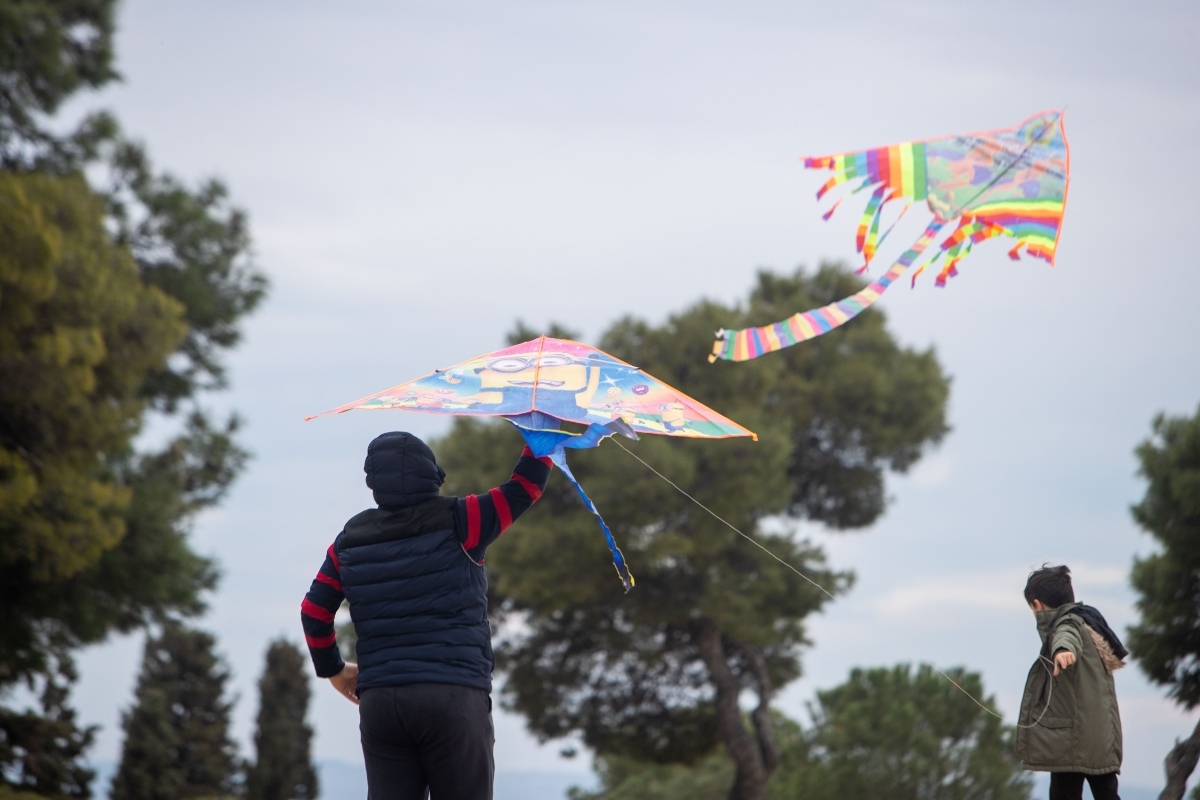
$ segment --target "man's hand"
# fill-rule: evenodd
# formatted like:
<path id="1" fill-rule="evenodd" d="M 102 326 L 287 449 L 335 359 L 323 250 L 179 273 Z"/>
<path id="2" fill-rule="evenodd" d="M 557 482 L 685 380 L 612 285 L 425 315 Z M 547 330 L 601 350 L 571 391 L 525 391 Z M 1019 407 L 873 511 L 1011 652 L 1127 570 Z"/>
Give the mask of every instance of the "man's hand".
<path id="1" fill-rule="evenodd" d="M 1060 672 L 1060 668 L 1064 670 L 1072 666 L 1076 660 L 1075 655 L 1069 651 L 1065 650 L 1061 650 L 1054 655 L 1054 668 L 1053 675 L 1058 676 Z"/>
<path id="2" fill-rule="evenodd" d="M 359 702 L 356 689 L 357 677 L 359 671 L 356 663 L 347 662 L 341 672 L 329 679 L 334 688 L 354 704 L 358 706 Z"/>

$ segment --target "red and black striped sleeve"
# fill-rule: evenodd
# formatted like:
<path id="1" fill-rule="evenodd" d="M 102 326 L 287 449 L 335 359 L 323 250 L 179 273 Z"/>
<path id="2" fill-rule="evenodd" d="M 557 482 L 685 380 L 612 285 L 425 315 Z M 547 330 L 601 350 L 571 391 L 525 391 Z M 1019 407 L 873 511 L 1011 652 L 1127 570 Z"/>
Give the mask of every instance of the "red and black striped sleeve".
<path id="1" fill-rule="evenodd" d="M 345 665 L 335 639 L 334 618 L 344 598 L 335 543 L 328 548 L 325 559 L 301 605 L 301 619 L 311 657 L 318 677 L 327 678 L 339 674 Z"/>
<path id="2" fill-rule="evenodd" d="M 458 499 L 456 507 L 456 516 L 459 539 L 468 555 L 478 563 L 482 563 L 487 547 L 493 542 L 543 494 L 552 469 L 552 461 L 547 457 L 535 458 L 529 447 L 525 447 L 510 480 L 484 494 L 474 495 Z"/>

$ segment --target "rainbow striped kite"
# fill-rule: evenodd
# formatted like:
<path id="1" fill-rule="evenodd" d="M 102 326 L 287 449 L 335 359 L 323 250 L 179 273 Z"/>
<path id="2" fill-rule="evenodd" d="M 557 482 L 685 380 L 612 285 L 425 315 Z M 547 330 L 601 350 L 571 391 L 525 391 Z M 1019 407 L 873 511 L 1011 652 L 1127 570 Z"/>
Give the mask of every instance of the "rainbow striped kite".
<path id="1" fill-rule="evenodd" d="M 958 225 L 943 239 L 932 256 L 913 273 L 912 285 L 927 266 L 943 261 L 935 284 L 940 287 L 957 274 L 957 266 L 976 243 L 1002 235 L 1017 239 L 1008 256 L 1015 260 L 1024 252 L 1053 264 L 1065 204 L 1069 179 L 1069 153 L 1060 110 L 1036 114 L 1013 128 L 904 143 L 855 153 L 805 158 L 805 168 L 830 170 L 834 174 L 817 192 L 818 201 L 838 185 L 858 180 L 851 194 L 870 189 L 871 193 L 857 229 L 856 246 L 864 261 L 859 273 L 865 271 L 884 240 L 913 202 L 924 200 L 934 217 L 918 240 L 883 276 L 852 296 L 823 307 L 796 314 L 780 322 L 754 328 L 718 331 L 710 360 L 745 361 L 821 335 L 841 325 L 871 306 L 899 276 L 914 264 L 952 221 Z M 896 220 L 881 233 L 882 211 L 893 200 L 907 201 Z M 828 220 L 845 197 L 838 199 L 822 217 Z"/>

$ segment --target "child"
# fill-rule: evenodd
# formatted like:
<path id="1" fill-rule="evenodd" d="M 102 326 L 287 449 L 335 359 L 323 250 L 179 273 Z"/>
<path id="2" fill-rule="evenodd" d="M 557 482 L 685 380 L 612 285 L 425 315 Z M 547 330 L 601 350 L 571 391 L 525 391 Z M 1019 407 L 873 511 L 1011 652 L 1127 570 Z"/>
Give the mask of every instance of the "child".
<path id="1" fill-rule="evenodd" d="M 1044 566 L 1029 575 L 1023 595 L 1036 617 L 1042 648 L 1038 659 L 1030 669 L 1021 705 L 1015 748 L 1026 770 L 1051 772 L 1049 800 L 1081 800 L 1085 778 L 1096 800 L 1119 800 L 1117 777 L 1122 759 L 1122 730 L 1112 674 L 1128 653 L 1098 610 L 1075 601 L 1069 570 L 1066 566 Z"/>

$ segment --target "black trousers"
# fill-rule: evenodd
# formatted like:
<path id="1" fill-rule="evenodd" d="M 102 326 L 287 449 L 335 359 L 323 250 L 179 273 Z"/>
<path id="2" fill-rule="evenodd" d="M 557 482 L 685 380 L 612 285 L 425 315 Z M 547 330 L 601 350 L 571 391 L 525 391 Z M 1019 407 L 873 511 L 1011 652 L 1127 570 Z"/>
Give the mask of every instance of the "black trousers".
<path id="1" fill-rule="evenodd" d="M 1051 774 L 1049 796 L 1051 800 L 1081 800 L 1083 796 L 1083 786 L 1085 779 L 1090 787 L 1094 800 L 1120 800 L 1118 793 L 1118 777 L 1116 772 L 1098 775 L 1086 775 L 1082 773 L 1066 772 L 1055 772 Z"/>
<path id="2" fill-rule="evenodd" d="M 494 741 L 490 695 L 482 689 L 446 684 L 422 683 L 395 687 L 379 687 L 365 690 L 360 697 L 360 731 L 369 788 L 368 800 L 475 800 L 492 800 L 494 771 L 493 749 Z"/>

